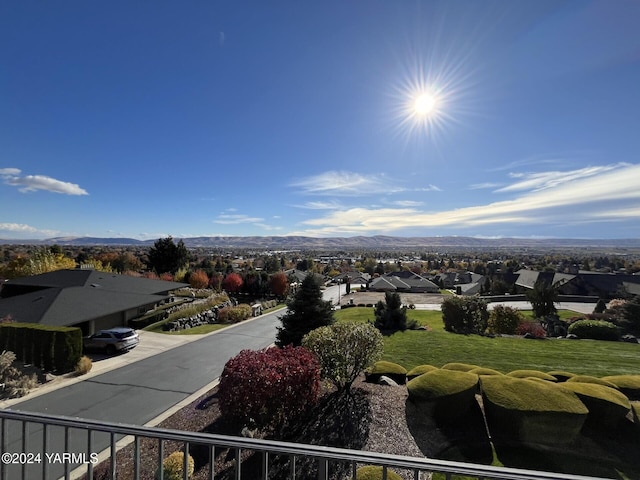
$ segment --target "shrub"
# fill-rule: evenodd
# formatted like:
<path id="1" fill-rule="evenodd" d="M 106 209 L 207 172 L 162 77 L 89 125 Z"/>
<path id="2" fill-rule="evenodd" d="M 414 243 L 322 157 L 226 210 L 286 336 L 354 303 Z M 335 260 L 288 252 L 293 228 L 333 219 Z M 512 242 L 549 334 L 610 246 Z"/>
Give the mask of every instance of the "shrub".
<path id="1" fill-rule="evenodd" d="M 496 370 L 489 368 L 482 367 L 478 367 L 468 371 L 471 373 L 477 375 L 503 375 L 502 373 Z"/>
<path id="2" fill-rule="evenodd" d="M 483 376 L 480 381 L 486 420 L 492 438 L 497 441 L 504 440 L 536 445 L 567 444 L 572 442 L 578 435 L 589 411 L 574 393 L 554 383 L 540 380 L 537 381 L 505 376 Z"/>
<path id="3" fill-rule="evenodd" d="M 528 334 L 536 338 L 546 338 L 546 331 L 539 322 L 524 321 L 517 327 L 516 332 L 517 335 L 524 335 Z"/>
<path id="4" fill-rule="evenodd" d="M 601 378 L 591 376 L 583 375 L 575 375 L 565 381 L 573 383 L 575 382 L 582 383 L 587 383 L 600 385 L 615 389 L 619 388 L 614 384 Z"/>
<path id="5" fill-rule="evenodd" d="M 475 397 L 478 383 L 478 376 L 467 372 L 438 369 L 419 376 L 410 381 L 407 385 L 408 394 L 411 401 L 420 405 L 427 415 L 431 415 L 439 423 L 450 423 L 465 419 L 473 406 L 477 405 Z"/>
<path id="6" fill-rule="evenodd" d="M 169 455 L 163 462 L 163 474 L 162 479 L 160 479 L 159 470 L 156 476 L 159 480 L 180 480 L 184 479 L 184 452 L 176 451 Z M 195 469 L 194 459 L 188 454 L 187 463 L 187 478 L 191 478 Z"/>
<path id="7" fill-rule="evenodd" d="M 199 269 L 189 274 L 189 283 L 192 288 L 203 289 L 208 287 L 209 283 L 209 279 L 206 272 L 203 270 Z"/>
<path id="8" fill-rule="evenodd" d="M 442 303 L 442 316 L 445 330 L 453 333 L 468 334 L 474 333 L 478 334 L 482 334 L 486 331 L 489 314 L 487 310 L 487 303 L 483 300 L 477 297 L 462 297 L 452 296 L 445 299 Z"/>
<path id="9" fill-rule="evenodd" d="M 223 416 L 243 424 L 253 421 L 258 428 L 279 427 L 285 424 L 317 403 L 320 386 L 320 366 L 313 353 L 304 348 L 289 346 L 281 349 L 273 348 L 258 351 L 244 350 L 227 362 L 220 379 L 219 390 L 219 405 Z"/>
<path id="10" fill-rule="evenodd" d="M 89 372 L 92 368 L 92 359 L 86 356 L 82 356 L 78 362 L 75 369 L 75 373 L 78 375 L 83 375 Z"/>
<path id="11" fill-rule="evenodd" d="M 24 396 L 32 389 L 36 387 L 38 383 L 35 374 L 31 375 L 24 375 L 16 368 L 12 366 L 17 356 L 11 351 L 2 351 L 0 354 L 0 383 L 4 384 L 0 392 L 0 398 L 15 398 Z"/>
<path id="12" fill-rule="evenodd" d="M 606 340 L 615 341 L 619 340 L 620 334 L 619 329 L 613 323 L 599 320 L 579 320 L 569 326 L 568 333 L 573 334 L 583 339 Z"/>
<path id="13" fill-rule="evenodd" d="M 603 385 L 592 383 L 585 383 L 568 381 L 562 384 L 562 388 L 567 388 L 576 394 L 588 409 L 588 420 L 593 423 L 611 429 L 615 429 L 621 422 L 625 420 L 630 411 L 631 407 L 629 400 L 625 395 L 616 389 Z"/>
<path id="14" fill-rule="evenodd" d="M 237 323 L 243 320 L 245 320 L 251 317 L 252 311 L 251 306 L 247 304 L 238 304 L 240 305 L 229 307 L 224 307 L 218 311 L 218 321 L 221 323 Z"/>
<path id="15" fill-rule="evenodd" d="M 377 361 L 365 371 L 367 382 L 377 383 L 381 376 L 387 376 L 400 384 L 405 384 L 407 371 L 405 368 L 398 364 L 386 361 Z"/>
<path id="16" fill-rule="evenodd" d="M 511 377 L 518 378 L 525 378 L 523 379 L 531 378 L 535 378 L 551 382 L 556 382 L 557 380 L 555 377 L 549 374 L 537 370 L 519 369 L 521 370 L 516 370 L 508 373 L 507 375 Z"/>
<path id="17" fill-rule="evenodd" d="M 492 334 L 501 334 L 510 335 L 515 334 L 517 328 L 525 319 L 521 312 L 515 308 L 501 305 L 497 305 L 490 313 L 488 321 L 488 332 Z"/>
<path id="18" fill-rule="evenodd" d="M 361 467 L 356 470 L 356 474 L 354 480 L 381 480 L 385 478 L 383 474 L 383 467 L 379 466 L 364 466 L 366 467 Z M 387 473 L 386 480 L 402 480 L 402 477 L 392 470 L 387 469 Z"/>
<path id="19" fill-rule="evenodd" d="M 576 375 L 574 374 L 569 372 L 563 371 L 551 371 L 546 373 L 553 376 L 557 379 L 558 382 L 565 382 L 570 378 Z"/>
<path id="20" fill-rule="evenodd" d="M 454 370 L 458 371 L 467 372 L 474 369 L 479 368 L 478 366 L 469 364 L 453 362 L 452 363 L 448 363 L 442 366 L 442 369 L 449 370 Z"/>
<path id="21" fill-rule="evenodd" d="M 426 365 L 420 365 L 408 371 L 406 375 L 407 381 L 409 381 L 425 373 L 438 369 L 439 368 L 431 365 L 424 364 Z"/>
<path id="22" fill-rule="evenodd" d="M 640 375 L 617 375 L 613 376 L 608 376 L 601 378 L 604 380 L 612 383 L 631 400 L 640 400 Z"/>
<path id="23" fill-rule="evenodd" d="M 604 313 L 607 307 L 606 308 L 606 303 L 603 299 L 599 299 L 594 308 L 593 313 L 596 314 L 600 314 Z"/>
<path id="24" fill-rule="evenodd" d="M 302 341 L 302 346 L 314 353 L 321 367 L 322 377 L 329 380 L 340 390 L 349 390 L 353 382 L 363 370 L 381 357 L 383 352 L 383 339 L 381 334 L 372 324 L 341 323 L 315 329 L 305 336 Z"/>

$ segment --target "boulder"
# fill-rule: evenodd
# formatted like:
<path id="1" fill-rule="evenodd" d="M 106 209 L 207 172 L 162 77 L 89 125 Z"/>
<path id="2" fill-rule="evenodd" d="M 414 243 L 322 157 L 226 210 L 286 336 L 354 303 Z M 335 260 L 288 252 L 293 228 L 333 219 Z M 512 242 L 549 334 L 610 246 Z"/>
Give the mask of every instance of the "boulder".
<path id="1" fill-rule="evenodd" d="M 392 379 L 399 384 L 405 384 L 407 371 L 405 368 L 398 364 L 386 361 L 379 361 L 374 363 L 374 365 L 368 368 L 365 372 L 366 381 L 370 383 L 378 383 L 380 377 L 384 375 Z"/>
<path id="2" fill-rule="evenodd" d="M 397 385 L 399 384 L 389 377 L 385 375 L 383 375 L 378 379 L 378 384 L 382 385 L 391 386 L 399 386 Z"/>

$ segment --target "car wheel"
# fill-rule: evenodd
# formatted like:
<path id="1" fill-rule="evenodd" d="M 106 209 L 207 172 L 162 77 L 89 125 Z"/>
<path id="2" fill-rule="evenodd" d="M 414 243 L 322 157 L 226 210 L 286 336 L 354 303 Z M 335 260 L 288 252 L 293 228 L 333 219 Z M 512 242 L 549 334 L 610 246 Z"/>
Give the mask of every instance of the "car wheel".
<path id="1" fill-rule="evenodd" d="M 105 349 L 106 354 L 111 355 L 115 354 L 116 353 L 116 349 L 114 345 L 107 345 Z"/>

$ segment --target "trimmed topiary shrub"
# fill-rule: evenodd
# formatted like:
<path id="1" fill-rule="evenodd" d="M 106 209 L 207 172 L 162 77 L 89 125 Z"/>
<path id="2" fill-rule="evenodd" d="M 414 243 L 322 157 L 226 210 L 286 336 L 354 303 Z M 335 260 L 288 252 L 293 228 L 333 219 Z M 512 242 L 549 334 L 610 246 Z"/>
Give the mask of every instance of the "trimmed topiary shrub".
<path id="1" fill-rule="evenodd" d="M 577 394 L 580 399 L 588 409 L 588 421 L 593 424 L 606 427 L 609 429 L 615 429 L 619 423 L 626 420 L 631 408 L 630 402 L 626 396 L 616 389 L 594 383 L 584 383 L 568 381 L 562 384 L 561 388 L 566 388 Z"/>
<path id="2" fill-rule="evenodd" d="M 163 474 L 161 479 L 159 469 L 156 475 L 157 480 L 184 480 L 184 453 L 180 451 L 176 451 L 169 455 L 163 462 Z M 194 459 L 188 454 L 187 461 L 187 478 L 191 478 L 195 469 Z"/>
<path id="3" fill-rule="evenodd" d="M 573 382 L 595 384 L 604 386 L 618 390 L 618 387 L 614 384 L 608 381 L 601 378 L 585 375 L 575 375 L 567 380 L 567 382 L 575 383 Z"/>
<path id="4" fill-rule="evenodd" d="M 634 420 L 636 427 L 640 428 L 640 401 L 632 401 L 631 404 Z"/>
<path id="5" fill-rule="evenodd" d="M 356 470 L 356 474 L 354 480 L 383 480 L 384 476 L 383 471 L 383 467 L 379 466 L 364 466 Z M 402 477 L 394 471 L 390 469 L 387 469 L 387 480 L 402 480 Z"/>
<path id="6" fill-rule="evenodd" d="M 617 375 L 613 376 L 608 376 L 601 378 L 604 380 L 612 383 L 631 400 L 640 400 L 640 375 Z"/>
<path id="7" fill-rule="evenodd" d="M 257 427 L 263 429 L 270 427 L 276 428 L 287 423 L 317 403 L 320 387 L 320 366 L 314 354 L 305 348 L 288 346 L 282 349 L 272 348 L 258 351 L 244 350 L 227 362 L 220 378 L 219 391 L 219 404 L 222 415 L 243 425 L 254 422 Z"/>
<path id="8" fill-rule="evenodd" d="M 604 340 L 615 341 L 619 340 L 620 336 L 619 328 L 615 325 L 613 323 L 601 320 L 580 320 L 571 324 L 568 329 L 568 334 L 573 334 L 582 339 Z"/>
<path id="9" fill-rule="evenodd" d="M 516 378 L 536 378 L 544 380 L 551 382 L 555 382 L 557 381 L 556 377 L 546 373 L 540 371 L 534 370 L 520 369 L 522 370 L 517 370 L 507 373 L 508 376 Z"/>
<path id="10" fill-rule="evenodd" d="M 570 443 L 577 437 L 588 414 L 588 409 L 574 393 L 551 382 L 523 379 L 505 376 L 483 376 L 480 380 L 486 419 L 492 438 L 497 441 L 510 443 L 514 442 L 540 446 L 561 445 Z"/>
<path id="11" fill-rule="evenodd" d="M 425 364 L 426 365 L 419 365 L 408 371 L 406 375 L 407 381 L 409 381 L 425 373 L 438 369 L 439 368 L 434 366 Z"/>
<path id="12" fill-rule="evenodd" d="M 549 371 L 551 372 L 546 372 L 550 375 L 554 376 L 557 380 L 559 382 L 564 382 L 576 375 L 574 374 L 569 372 L 563 371 Z"/>
<path id="13" fill-rule="evenodd" d="M 473 406 L 477 404 L 475 397 L 478 383 L 478 376 L 470 373 L 452 370 L 437 369 L 419 376 L 410 381 L 407 385 L 409 399 L 424 409 L 426 414 L 433 416 L 437 423 L 452 423 L 458 420 L 463 420 L 470 411 Z"/>
<path id="14" fill-rule="evenodd" d="M 377 383 L 382 375 L 386 376 L 392 379 L 399 384 L 405 384 L 407 371 L 405 368 L 398 364 L 386 361 L 377 361 L 365 371 L 366 382 Z"/>
<path id="15" fill-rule="evenodd" d="M 457 363 L 453 362 L 455 363 L 448 363 L 442 366 L 442 369 L 448 370 L 452 370 L 465 372 L 469 372 L 469 371 L 480 367 L 474 365 L 462 363 Z"/>
<path id="16" fill-rule="evenodd" d="M 468 372 L 470 373 L 478 375 L 503 375 L 503 373 L 493 369 L 483 367 L 479 367 L 471 370 Z"/>
<path id="17" fill-rule="evenodd" d="M 340 323 L 329 326 L 317 328 L 305 336 L 302 341 L 302 346 L 314 353 L 321 366 L 322 377 L 332 382 L 338 390 L 348 391 L 357 377 L 363 370 L 381 357 L 383 352 L 383 337 L 377 328 L 370 324 Z"/>

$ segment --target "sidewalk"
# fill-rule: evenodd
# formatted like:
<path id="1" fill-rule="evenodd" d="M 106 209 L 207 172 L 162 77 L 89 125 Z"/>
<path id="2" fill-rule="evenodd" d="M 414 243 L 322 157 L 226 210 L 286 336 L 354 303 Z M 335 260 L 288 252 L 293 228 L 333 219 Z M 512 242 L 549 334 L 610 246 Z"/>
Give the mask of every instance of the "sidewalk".
<path id="1" fill-rule="evenodd" d="M 177 347 L 200 339 L 214 333 L 199 335 L 173 335 L 149 332 L 139 329 L 140 342 L 135 348 L 127 352 L 110 356 L 98 353 L 86 353 L 92 360 L 92 370 L 85 375 L 77 376 L 72 372 L 55 377 L 50 381 L 40 385 L 22 397 L 0 401 L 0 408 L 6 408 L 47 393 L 57 389 L 77 383 L 107 372 Z"/>

